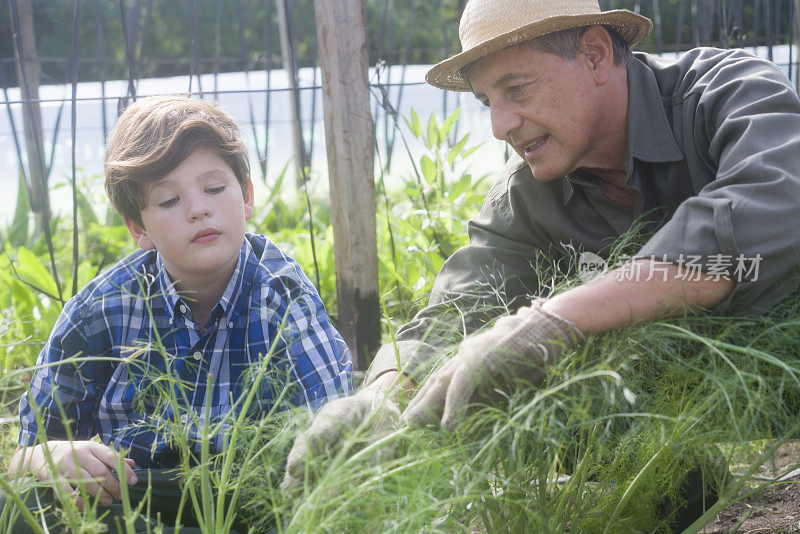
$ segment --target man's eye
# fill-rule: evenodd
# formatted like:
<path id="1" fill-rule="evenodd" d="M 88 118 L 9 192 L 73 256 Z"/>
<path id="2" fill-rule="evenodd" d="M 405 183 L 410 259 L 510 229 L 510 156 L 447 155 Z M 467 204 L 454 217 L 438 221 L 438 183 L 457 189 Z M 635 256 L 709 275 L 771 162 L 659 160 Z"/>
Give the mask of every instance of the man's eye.
<path id="1" fill-rule="evenodd" d="M 158 204 L 160 207 L 164 208 L 168 208 L 173 206 L 177 204 L 178 200 L 176 196 Z"/>
<path id="2" fill-rule="evenodd" d="M 212 187 L 206 189 L 206 192 L 212 194 L 216 194 L 220 193 L 225 190 L 225 186 L 223 184 L 222 186 L 218 186 Z"/>

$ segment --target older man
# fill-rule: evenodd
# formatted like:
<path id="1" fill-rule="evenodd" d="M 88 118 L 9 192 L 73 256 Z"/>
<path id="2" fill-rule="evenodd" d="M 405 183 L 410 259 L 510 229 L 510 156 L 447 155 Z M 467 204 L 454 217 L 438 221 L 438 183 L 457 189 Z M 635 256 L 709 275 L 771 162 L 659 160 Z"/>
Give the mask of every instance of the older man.
<path id="1" fill-rule="evenodd" d="M 462 52 L 434 66 L 426 78 L 434 87 L 471 92 L 489 109 L 494 136 L 507 142 L 519 156 L 510 161 L 489 192 L 480 215 L 469 223 L 470 245 L 453 254 L 440 271 L 429 306 L 399 332 L 397 347 L 387 345 L 377 354 L 361 392 L 328 405 L 294 447 L 287 468 L 287 484 L 301 473 L 308 444 L 335 441 L 342 429 L 381 408 L 381 422 L 401 416 L 391 398 L 380 401 L 401 372 L 413 382 L 421 380 L 433 366 L 448 336 L 440 336 L 443 310 L 461 306 L 460 318 L 468 331 L 485 323 L 486 312 L 463 315 L 465 310 L 481 310 L 480 288 L 488 288 L 518 311 L 497 321 L 488 331 L 464 339 L 455 355 L 430 375 L 401 417 L 414 426 L 433 422 L 453 429 L 472 400 L 517 376 L 538 380 L 566 348 L 590 335 L 715 305 L 734 306 L 739 311 L 768 309 L 799 284 L 800 234 L 793 228 L 800 219 L 800 100 L 776 65 L 736 50 L 696 49 L 671 62 L 629 50 L 647 36 L 652 26 L 649 20 L 626 10 L 600 11 L 596 0 L 469 0 L 460 23 Z M 647 240 L 632 262 L 568 291 L 546 298 L 547 279 L 534 266 L 536 256 L 558 261 L 566 244 L 607 257 L 612 241 L 629 230 L 637 219 L 647 221 L 643 229 Z"/>

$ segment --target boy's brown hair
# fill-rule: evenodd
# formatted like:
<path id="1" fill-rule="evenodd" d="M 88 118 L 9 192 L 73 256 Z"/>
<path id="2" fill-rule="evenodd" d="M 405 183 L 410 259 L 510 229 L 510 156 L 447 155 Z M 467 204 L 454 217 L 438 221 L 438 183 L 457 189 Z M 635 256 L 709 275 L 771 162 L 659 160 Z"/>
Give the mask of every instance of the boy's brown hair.
<path id="1" fill-rule="evenodd" d="M 176 96 L 160 96 L 141 99 L 126 109 L 117 121 L 107 141 L 104 162 L 106 192 L 112 205 L 123 218 L 141 224 L 141 211 L 145 206 L 147 185 L 162 178 L 172 171 L 195 149 L 201 146 L 209 148 L 219 154 L 233 170 L 245 196 L 250 173 L 246 148 L 240 136 L 239 128 L 230 115 L 215 105 L 202 100 Z"/>

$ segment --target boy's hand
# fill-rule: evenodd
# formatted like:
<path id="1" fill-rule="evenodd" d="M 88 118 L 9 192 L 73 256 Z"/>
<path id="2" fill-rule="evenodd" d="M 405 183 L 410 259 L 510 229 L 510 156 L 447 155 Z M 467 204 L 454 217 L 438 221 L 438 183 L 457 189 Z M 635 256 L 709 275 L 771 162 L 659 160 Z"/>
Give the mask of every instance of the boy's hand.
<path id="1" fill-rule="evenodd" d="M 399 421 L 400 411 L 392 390 L 400 391 L 401 387 L 397 385 L 397 372 L 387 372 L 379 377 L 371 384 L 351 396 L 334 400 L 326 404 L 316 415 L 310 427 L 297 437 L 288 456 L 284 480 L 281 485 L 281 491 L 288 493 L 303 483 L 306 464 L 310 456 L 318 454 L 331 447 L 338 447 L 346 434 L 353 431 L 364 421 L 368 419 L 371 430 L 376 434 L 389 429 Z"/>
<path id="2" fill-rule="evenodd" d="M 120 482 L 112 471 L 117 469 L 116 452 L 104 444 L 91 441 L 59 441 L 51 440 L 44 444 L 39 444 L 26 450 L 27 462 L 23 463 L 22 473 L 28 472 L 34 475 L 41 481 L 52 481 L 62 476 L 67 480 L 61 483 L 63 490 L 76 495 L 76 503 L 79 508 L 83 508 L 83 501 L 77 494 L 76 488 L 80 481 L 85 481 L 85 488 L 88 494 L 99 499 L 101 504 L 109 506 L 114 498 L 119 500 L 121 496 Z M 124 479 L 128 484 L 136 484 L 137 478 L 133 471 L 134 460 L 126 458 L 124 464 L 125 468 Z M 52 473 L 45 454 L 45 445 L 49 451 L 57 472 Z M 11 465 L 20 465 L 12 461 Z M 20 448 L 18 455 L 23 452 Z"/>

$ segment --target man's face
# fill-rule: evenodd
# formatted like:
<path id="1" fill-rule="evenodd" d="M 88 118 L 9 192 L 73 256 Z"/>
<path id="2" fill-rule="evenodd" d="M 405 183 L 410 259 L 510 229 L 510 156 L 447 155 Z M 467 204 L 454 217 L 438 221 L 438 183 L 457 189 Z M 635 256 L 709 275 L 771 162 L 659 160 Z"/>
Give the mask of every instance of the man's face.
<path id="1" fill-rule="evenodd" d="M 245 221 L 253 216 L 252 184 L 248 183 L 248 193 L 245 197 L 233 171 L 221 156 L 209 148 L 200 147 L 195 150 L 164 178 L 148 185 L 145 196 L 146 204 L 141 213 L 142 227 L 131 221 L 126 221 L 129 231 L 141 248 L 158 250 L 172 279 L 180 289 L 188 283 L 193 284 L 226 283 L 235 268 L 245 232 Z"/>
<path id="2" fill-rule="evenodd" d="M 527 163 L 536 179 L 543 182 L 559 178 L 578 168 L 591 166 L 597 155 L 596 127 L 601 113 L 594 80 L 591 74 L 590 61 L 581 53 L 568 64 L 566 60 L 553 54 L 533 50 L 528 42 L 498 51 L 483 58 L 468 69 L 467 74 L 476 97 L 489 108 L 494 136 L 507 142 Z"/>

